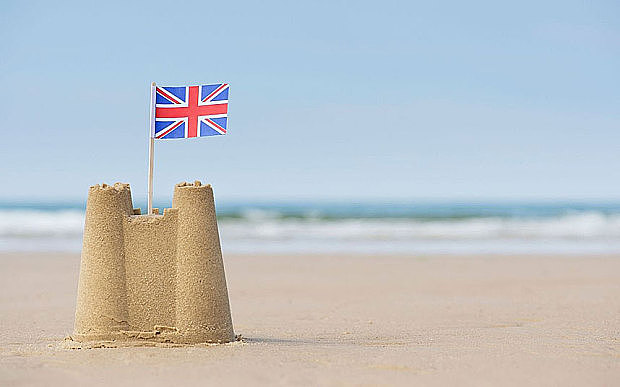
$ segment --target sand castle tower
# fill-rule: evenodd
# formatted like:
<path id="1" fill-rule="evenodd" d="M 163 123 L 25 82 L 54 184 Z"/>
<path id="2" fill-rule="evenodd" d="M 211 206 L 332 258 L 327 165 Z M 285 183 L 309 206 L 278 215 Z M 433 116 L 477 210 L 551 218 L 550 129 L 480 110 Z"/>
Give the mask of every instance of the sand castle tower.
<path id="1" fill-rule="evenodd" d="M 216 218 L 212 187 L 195 184 L 182 183 L 175 186 L 172 208 L 165 209 L 163 215 L 140 215 L 140 211 L 133 209 L 129 184 L 97 185 L 90 187 L 87 204 L 74 333 L 71 337 L 77 341 L 125 340 L 165 342 L 189 344 L 211 342 L 228 342 L 234 340 L 234 335 Z"/>

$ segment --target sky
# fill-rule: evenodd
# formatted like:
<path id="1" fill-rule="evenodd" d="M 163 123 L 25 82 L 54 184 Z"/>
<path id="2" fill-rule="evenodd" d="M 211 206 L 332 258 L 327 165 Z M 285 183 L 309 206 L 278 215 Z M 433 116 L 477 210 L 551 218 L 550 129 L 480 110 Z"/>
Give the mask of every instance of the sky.
<path id="1" fill-rule="evenodd" d="M 170 198 L 175 182 L 199 180 L 212 184 L 219 200 L 620 200 L 620 3 L 612 1 L 426 2 L 399 1 L 226 2 L 38 2 L 0 1 L 0 82 L 5 90 L 0 96 L 0 200 L 84 200 L 89 185 L 119 181 L 130 183 L 135 200 L 145 200 L 147 177 L 149 84 L 154 81 L 163 86 L 230 82 L 229 135 L 197 139 L 157 141 L 155 149 L 155 198 Z"/>

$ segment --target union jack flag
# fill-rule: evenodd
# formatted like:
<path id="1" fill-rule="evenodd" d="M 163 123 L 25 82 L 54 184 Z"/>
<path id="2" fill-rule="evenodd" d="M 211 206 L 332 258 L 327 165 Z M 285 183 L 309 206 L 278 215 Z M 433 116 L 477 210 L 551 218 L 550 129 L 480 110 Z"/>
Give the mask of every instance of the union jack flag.
<path id="1" fill-rule="evenodd" d="M 173 87 L 156 87 L 155 98 L 155 121 L 153 137 L 157 139 L 165 139 L 188 138 L 226 134 L 229 84 L 225 83 L 204 85 Z"/>

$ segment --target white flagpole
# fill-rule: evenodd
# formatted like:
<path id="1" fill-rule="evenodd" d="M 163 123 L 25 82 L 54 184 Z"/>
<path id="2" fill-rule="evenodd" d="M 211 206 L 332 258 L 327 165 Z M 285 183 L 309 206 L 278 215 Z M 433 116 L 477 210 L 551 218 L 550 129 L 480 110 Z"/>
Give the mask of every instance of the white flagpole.
<path id="1" fill-rule="evenodd" d="M 154 154 L 155 125 L 155 105 L 156 83 L 152 82 L 151 88 L 150 111 L 149 134 L 149 157 L 148 180 L 148 215 L 151 215 L 153 212 L 153 176 Z"/>

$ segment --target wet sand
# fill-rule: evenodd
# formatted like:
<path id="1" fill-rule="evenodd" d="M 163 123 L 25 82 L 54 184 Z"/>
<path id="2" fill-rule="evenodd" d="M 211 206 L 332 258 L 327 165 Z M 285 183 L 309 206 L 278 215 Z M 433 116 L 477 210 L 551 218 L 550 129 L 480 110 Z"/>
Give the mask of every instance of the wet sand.
<path id="1" fill-rule="evenodd" d="M 264 256 L 230 255 L 223 251 L 235 333 L 243 335 L 243 342 L 212 346 L 73 349 L 63 340 L 73 329 L 80 255 L 59 253 L 0 254 L 0 385 L 265 385 L 409 385 L 413 383 L 428 385 L 615 385 L 620 379 L 620 256 L 432 256 L 284 255 Z"/>

